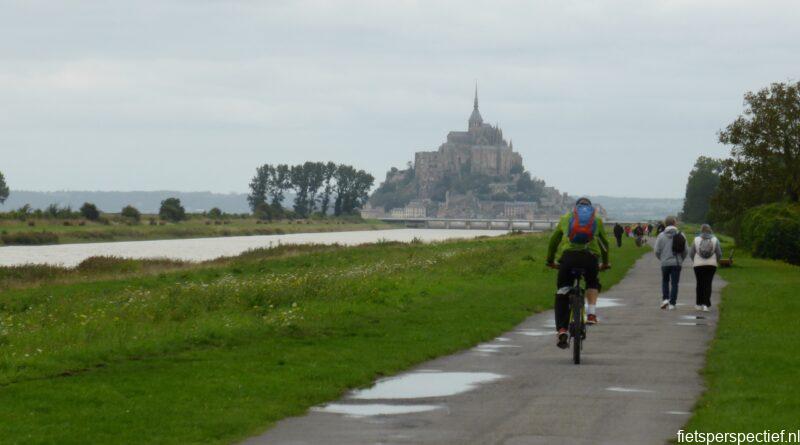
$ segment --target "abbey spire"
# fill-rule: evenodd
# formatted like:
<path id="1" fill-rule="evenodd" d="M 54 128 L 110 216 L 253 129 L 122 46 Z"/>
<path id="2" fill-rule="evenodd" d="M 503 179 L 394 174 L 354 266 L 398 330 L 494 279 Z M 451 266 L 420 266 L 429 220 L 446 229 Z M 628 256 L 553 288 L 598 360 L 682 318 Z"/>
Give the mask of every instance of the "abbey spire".
<path id="1" fill-rule="evenodd" d="M 471 115 L 468 122 L 468 130 L 472 131 L 481 127 L 483 123 L 483 120 L 478 108 L 478 93 L 477 84 L 476 82 L 475 90 L 474 103 L 474 107 Z"/>

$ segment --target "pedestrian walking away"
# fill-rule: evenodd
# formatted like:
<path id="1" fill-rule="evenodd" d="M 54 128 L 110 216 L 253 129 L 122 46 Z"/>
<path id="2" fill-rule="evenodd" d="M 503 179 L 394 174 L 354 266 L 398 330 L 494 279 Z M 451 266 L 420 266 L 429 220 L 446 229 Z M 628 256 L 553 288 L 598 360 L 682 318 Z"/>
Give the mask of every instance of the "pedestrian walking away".
<path id="1" fill-rule="evenodd" d="M 638 224 L 634 227 L 633 232 L 634 233 L 636 240 L 636 245 L 637 247 L 641 247 L 645 242 L 643 238 L 644 236 L 644 229 L 642 225 Z"/>
<path id="2" fill-rule="evenodd" d="M 719 240 L 714 236 L 711 227 L 707 224 L 701 225 L 701 233 L 694 240 L 689 250 L 688 256 L 692 259 L 694 272 L 696 277 L 696 310 L 708 311 L 711 305 L 712 282 L 720 260 L 722 257 L 722 252 Z"/>
<path id="3" fill-rule="evenodd" d="M 688 246 L 684 235 L 678 230 L 675 216 L 669 216 L 664 220 L 665 229 L 656 239 L 655 255 L 661 261 L 662 277 L 662 294 L 661 309 L 665 309 L 674 310 L 677 303 L 678 289 L 682 265 L 688 254 Z"/>
<path id="4" fill-rule="evenodd" d="M 613 230 L 614 235 L 616 239 L 617 244 L 618 248 L 622 246 L 622 239 L 624 232 L 625 232 L 623 228 L 619 223 L 615 223 Z"/>

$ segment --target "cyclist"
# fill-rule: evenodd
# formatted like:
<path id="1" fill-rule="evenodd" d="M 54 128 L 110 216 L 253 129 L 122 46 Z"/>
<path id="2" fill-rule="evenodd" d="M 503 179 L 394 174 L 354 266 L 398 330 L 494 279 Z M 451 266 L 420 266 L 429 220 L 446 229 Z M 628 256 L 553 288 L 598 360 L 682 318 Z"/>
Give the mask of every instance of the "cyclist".
<path id="1" fill-rule="evenodd" d="M 572 269 L 578 268 L 584 270 L 586 286 L 586 298 L 588 305 L 587 324 L 597 324 L 596 304 L 601 287 L 598 276 L 599 268 L 605 269 L 609 267 L 609 243 L 606 237 L 602 221 L 589 199 L 582 197 L 577 200 L 573 209 L 562 216 L 550 239 L 547 258 L 548 265 L 553 266 L 557 253 L 559 257 L 557 289 L 573 286 Z M 557 345 L 563 349 L 568 348 L 568 330 L 570 311 L 568 296 L 557 291 L 555 301 L 555 317 L 558 341 Z M 598 268 L 598 258 L 602 258 L 602 265 Z"/>

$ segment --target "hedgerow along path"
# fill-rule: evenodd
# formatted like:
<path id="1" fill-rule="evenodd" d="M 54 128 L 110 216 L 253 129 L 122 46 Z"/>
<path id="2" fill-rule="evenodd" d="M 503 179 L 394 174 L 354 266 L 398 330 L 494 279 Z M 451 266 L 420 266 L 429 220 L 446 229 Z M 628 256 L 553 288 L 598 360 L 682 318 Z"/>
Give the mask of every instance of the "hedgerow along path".
<path id="1" fill-rule="evenodd" d="M 393 374 L 423 361 L 473 346 L 509 329 L 533 313 L 551 307 L 553 274 L 543 266 L 546 240 L 541 234 L 424 245 L 388 243 L 299 254 L 288 258 L 259 257 L 258 251 L 226 264 L 157 275 L 62 284 L 6 289 L 0 299 L 4 333 L 0 379 L 0 437 L 13 443 L 228 443 L 260 432 L 279 419 L 304 413 L 308 408 L 335 399 L 349 389 L 364 386 L 380 376 Z M 642 251 L 631 246 L 614 252 L 615 268 L 604 277 L 607 284 L 617 282 Z"/>

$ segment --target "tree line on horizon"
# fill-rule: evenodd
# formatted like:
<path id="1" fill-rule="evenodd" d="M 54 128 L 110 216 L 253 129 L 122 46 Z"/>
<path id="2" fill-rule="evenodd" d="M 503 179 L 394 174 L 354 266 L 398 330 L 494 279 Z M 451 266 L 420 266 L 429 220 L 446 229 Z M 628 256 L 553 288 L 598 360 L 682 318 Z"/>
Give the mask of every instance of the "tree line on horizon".
<path id="1" fill-rule="evenodd" d="M 330 162 L 309 162 L 291 166 L 284 164 L 266 164 L 259 166 L 249 184 L 250 192 L 247 199 L 251 209 L 258 218 L 270 220 L 287 216 L 283 203 L 287 191 L 292 190 L 295 195 L 293 206 L 294 216 L 305 218 L 315 215 L 327 215 L 332 211 L 335 216 L 352 214 L 366 203 L 369 192 L 374 183 L 374 177 L 365 171 L 356 169 L 352 166 Z"/>
<path id="2" fill-rule="evenodd" d="M 30 204 L 26 204 L 17 209 L 6 212 L 0 214 L 4 219 L 17 219 L 23 221 L 31 219 L 54 219 L 65 220 L 82 218 L 89 221 L 104 223 L 109 223 L 108 219 L 94 203 L 86 202 L 76 211 L 70 205 L 63 206 L 53 203 L 42 209 L 34 209 Z M 187 219 L 187 214 L 179 199 L 174 197 L 163 200 L 159 209 L 158 215 L 160 219 L 173 222 L 177 222 Z M 137 208 L 131 205 L 125 205 L 118 214 L 129 223 L 137 223 L 141 220 L 142 214 Z M 202 213 L 212 219 L 218 219 L 226 215 L 218 208 Z"/>
<path id="3" fill-rule="evenodd" d="M 256 169 L 256 173 L 249 184 L 250 192 L 246 199 L 254 216 L 267 220 L 287 217 L 292 218 L 307 218 L 314 215 L 327 215 L 331 213 L 337 216 L 353 214 L 367 202 L 369 192 L 374 183 L 374 177 L 365 171 L 349 165 L 326 162 L 307 162 L 293 166 L 265 164 Z M 36 218 L 85 218 L 92 221 L 101 220 L 100 211 L 94 203 L 86 202 L 77 212 L 70 207 L 51 204 L 42 209 L 35 209 L 28 204 L 5 213 L 6 217 L 17 219 Z M 163 219 L 176 222 L 186 218 L 186 212 L 178 198 L 170 197 L 160 203 L 159 216 Z M 129 205 L 123 208 L 120 215 L 138 223 L 142 212 L 137 209 Z M 0 171 L 0 205 L 5 202 L 10 193 L 4 177 Z M 293 191 L 295 196 L 291 211 L 282 206 L 287 191 Z M 223 212 L 216 207 L 205 213 L 212 218 L 222 217 Z"/>

